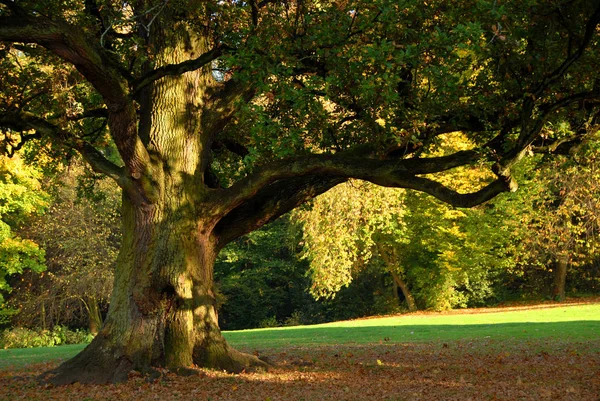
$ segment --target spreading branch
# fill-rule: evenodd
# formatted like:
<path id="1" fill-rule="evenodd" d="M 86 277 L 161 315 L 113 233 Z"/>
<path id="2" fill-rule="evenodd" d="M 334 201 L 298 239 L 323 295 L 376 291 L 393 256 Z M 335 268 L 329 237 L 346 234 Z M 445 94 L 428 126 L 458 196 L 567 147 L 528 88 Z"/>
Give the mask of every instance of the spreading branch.
<path id="1" fill-rule="evenodd" d="M 252 198 L 245 203 L 231 211 L 219 221 L 213 232 L 217 239 L 218 246 L 222 247 L 231 241 L 263 226 L 311 199 L 312 199 L 346 180 L 339 177 L 312 177 L 297 177 L 286 180 L 281 180 L 263 188 Z"/>
<path id="2" fill-rule="evenodd" d="M 396 186 L 410 177 L 425 174 L 439 173 L 456 167 L 473 163 L 479 159 L 479 154 L 476 150 L 460 151 L 448 156 L 425 158 L 413 158 L 397 160 L 382 160 L 370 158 L 366 155 L 357 154 L 356 149 L 331 155 L 322 154 L 303 156 L 275 161 L 255 170 L 254 172 L 230 187 L 225 195 L 231 202 L 230 208 L 234 208 L 251 198 L 263 188 L 277 181 L 297 177 L 316 176 L 350 178 L 362 179 L 387 186 Z M 371 148 L 365 148 L 364 153 L 369 152 Z"/>
<path id="3" fill-rule="evenodd" d="M 72 148 L 79 152 L 95 171 L 106 175 L 114 179 L 117 183 L 121 183 L 124 176 L 124 169 L 114 164 L 104 157 L 101 152 L 87 142 L 70 134 L 59 127 L 39 117 L 27 112 L 18 111 L 14 112 L 5 113 L 0 116 L 0 127 L 8 128 L 14 131 L 24 133 L 22 138 L 32 139 L 44 136 L 51 137 L 53 141 L 58 142 L 64 146 Z M 31 131 L 35 131 L 35 134 L 25 134 Z"/>
<path id="4" fill-rule="evenodd" d="M 479 159 L 481 153 L 474 150 L 460 151 L 448 156 L 425 158 L 413 158 L 397 160 L 385 160 L 370 158 L 373 149 L 367 145 L 361 148 L 332 155 L 312 155 L 275 161 L 258 169 L 229 188 L 220 191 L 222 212 L 225 216 L 215 228 L 215 233 L 221 240 L 226 242 L 261 226 L 308 200 L 351 178 L 366 180 L 381 186 L 412 189 L 427 193 L 445 202 L 458 207 L 471 207 L 488 201 L 499 193 L 516 190 L 516 184 L 510 175 L 509 169 L 496 169 L 497 179 L 482 189 L 471 193 L 459 193 L 437 182 L 420 175 L 442 172 L 456 167 L 472 164 Z"/>
<path id="5" fill-rule="evenodd" d="M 250 197 L 230 211 L 219 222 L 215 227 L 214 232 L 218 239 L 218 243 L 222 246 L 235 239 L 254 230 L 288 212 L 305 202 L 323 193 L 350 178 L 358 178 L 370 181 L 381 186 L 412 189 L 427 193 L 453 206 L 466 208 L 476 206 L 489 200 L 501 193 L 516 190 L 516 184 L 511 176 L 502 176 L 481 189 L 471 193 L 459 193 L 435 181 L 403 172 L 397 172 L 384 175 L 371 174 L 367 176 L 358 174 L 351 176 L 347 171 L 345 175 L 341 174 L 313 174 L 306 176 L 297 176 L 280 179 L 262 187 Z"/>

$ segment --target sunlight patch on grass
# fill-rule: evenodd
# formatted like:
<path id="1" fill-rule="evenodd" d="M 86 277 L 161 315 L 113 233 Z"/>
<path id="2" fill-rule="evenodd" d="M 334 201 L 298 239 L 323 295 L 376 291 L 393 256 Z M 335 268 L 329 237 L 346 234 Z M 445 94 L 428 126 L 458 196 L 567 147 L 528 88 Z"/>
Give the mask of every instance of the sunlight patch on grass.
<path id="1" fill-rule="evenodd" d="M 317 325 L 248 330 L 224 333 L 226 337 L 233 346 L 245 348 L 275 348 L 332 344 L 356 344 L 388 342 L 392 343 L 434 341 L 448 341 L 476 339 L 517 340 L 543 339 L 542 338 L 584 341 L 597 339 L 600 335 L 600 304 L 591 304 L 546 308 L 530 308 L 518 310 L 477 313 L 464 313 L 414 314 L 328 323 Z"/>

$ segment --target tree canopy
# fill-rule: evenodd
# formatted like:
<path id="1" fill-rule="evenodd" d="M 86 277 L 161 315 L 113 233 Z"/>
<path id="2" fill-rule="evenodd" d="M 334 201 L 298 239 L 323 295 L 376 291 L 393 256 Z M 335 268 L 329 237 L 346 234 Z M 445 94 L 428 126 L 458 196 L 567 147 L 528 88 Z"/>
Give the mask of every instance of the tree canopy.
<path id="1" fill-rule="evenodd" d="M 56 157 L 80 153 L 96 172 L 110 176 L 123 191 L 123 239 L 108 316 L 99 335 L 87 349 L 53 373 L 52 382 L 125 380 L 130 369 L 146 371 L 160 365 L 181 370 L 194 364 L 236 371 L 267 364 L 230 348 L 220 333 L 216 317 L 213 272 L 214 259 L 222 247 L 350 178 L 425 192 L 453 206 L 471 207 L 518 187 L 510 171 L 528 152 L 565 153 L 596 129 L 600 101 L 598 28 L 600 9 L 599 1 L 482 1 L 302 0 L 140 1 L 84 0 L 52 1 L 0 0 L 0 127 L 2 152 L 11 155 L 27 146 Z M 453 182 L 437 181 L 436 174 L 463 166 L 487 168 L 490 178 L 460 192 Z M 460 130 L 473 145 L 467 149 L 437 153 L 445 136 Z M 564 130 L 547 129 L 561 124 Z"/>

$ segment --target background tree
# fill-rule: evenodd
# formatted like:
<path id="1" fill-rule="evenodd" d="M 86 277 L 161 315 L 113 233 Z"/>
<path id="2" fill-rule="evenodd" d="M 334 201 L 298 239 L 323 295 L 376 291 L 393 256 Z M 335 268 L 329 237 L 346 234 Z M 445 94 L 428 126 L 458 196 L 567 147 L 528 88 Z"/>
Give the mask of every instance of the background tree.
<path id="1" fill-rule="evenodd" d="M 597 141 L 591 141 L 581 145 L 570 158 L 551 159 L 543 156 L 538 156 L 524 165 L 521 174 L 524 191 L 513 199 L 505 198 L 497 207 L 518 218 L 506 219 L 515 241 L 514 256 L 515 262 L 527 269 L 541 269 L 551 280 L 544 283 L 551 288 L 551 296 L 559 300 L 564 300 L 568 266 L 575 268 L 593 264 L 597 252 L 600 211 L 598 201 L 600 193 L 598 185 L 599 179 L 597 163 L 598 157 Z"/>
<path id="2" fill-rule="evenodd" d="M 21 274 L 28 269 L 36 273 L 40 273 L 46 269 L 44 251 L 34 242 L 28 239 L 23 239 L 15 233 L 20 227 L 28 216 L 42 212 L 47 205 L 48 195 L 42 190 L 40 181 L 41 175 L 37 170 L 24 164 L 22 160 L 17 157 L 10 159 L 4 156 L 0 156 L 0 325 L 5 325 L 17 310 L 8 307 L 5 303 L 5 296 L 12 290 L 8 280 L 10 276 Z"/>
<path id="3" fill-rule="evenodd" d="M 43 2 L 0 0 L 1 82 L 0 119 L 5 153 L 12 154 L 29 141 L 58 154 L 79 151 L 94 170 L 112 178 L 123 191 L 123 236 L 108 315 L 99 334 L 83 352 L 48 376 L 54 383 L 124 381 L 132 369 L 147 371 L 158 365 L 179 371 L 194 364 L 235 371 L 266 364 L 254 357 L 229 348 L 218 328 L 213 287 L 213 264 L 221 247 L 352 177 L 380 185 L 420 190 L 458 207 L 471 207 L 516 187 L 510 170 L 533 146 L 544 145 L 540 133 L 548 122 L 595 120 L 598 103 L 597 77 L 599 5 L 597 1 L 553 2 L 539 5 L 536 0 L 498 5 L 493 1 L 449 3 L 442 1 L 275 1 L 107 2 L 103 1 Z M 475 192 L 459 193 L 430 176 L 462 165 L 483 164 L 493 171 L 493 178 Z M 426 153 L 444 134 L 461 130 L 476 144 L 472 149 L 427 158 Z M 118 159 L 102 151 L 110 141 L 118 151 Z M 557 135 L 543 140 L 565 140 Z"/>
<path id="4" fill-rule="evenodd" d="M 303 319 L 309 319 L 308 310 L 313 302 L 306 290 L 310 281 L 306 277 L 307 265 L 299 259 L 299 239 L 298 230 L 291 225 L 288 217 L 284 217 L 265 228 L 253 232 L 231 243 L 223 249 L 215 264 L 215 279 L 220 297 L 216 297 L 219 304 L 219 322 L 221 327 L 228 330 L 262 327 L 283 324 L 292 320 L 299 324 L 304 323 Z"/>
<path id="5" fill-rule="evenodd" d="M 54 197 L 45 215 L 28 220 L 28 226 L 20 230 L 21 235 L 36 241 L 46 251 L 47 271 L 42 276 L 30 275 L 16 285 L 16 290 L 9 303 L 21 311 L 12 322 L 23 326 L 48 328 L 58 324 L 77 325 L 86 325 L 92 333 L 96 333 L 102 324 L 102 311 L 108 304 L 112 288 L 113 274 L 120 239 L 118 195 L 113 186 L 106 181 L 98 181 L 86 175 L 80 162 L 72 161 L 69 167 L 58 173 L 46 184 Z"/>

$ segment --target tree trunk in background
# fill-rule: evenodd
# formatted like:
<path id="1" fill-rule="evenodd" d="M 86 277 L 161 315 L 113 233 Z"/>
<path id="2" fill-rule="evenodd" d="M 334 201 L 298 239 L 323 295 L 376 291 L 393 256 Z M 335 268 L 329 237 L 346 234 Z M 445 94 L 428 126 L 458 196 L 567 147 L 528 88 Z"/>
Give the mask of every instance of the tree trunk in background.
<path id="1" fill-rule="evenodd" d="M 559 257 L 556 262 L 554 273 L 554 278 L 552 291 L 552 295 L 554 299 L 561 302 L 565 300 L 565 293 L 566 279 L 568 267 L 568 257 Z"/>
<path id="2" fill-rule="evenodd" d="M 84 305 L 88 314 L 88 325 L 89 329 L 92 334 L 97 334 L 99 330 L 102 325 L 102 318 L 99 306 L 97 300 L 92 297 L 84 301 Z"/>
<path id="3" fill-rule="evenodd" d="M 413 296 L 405 282 L 403 281 L 397 273 L 390 269 L 390 272 L 396 285 L 400 288 L 406 300 L 409 311 L 416 311 L 417 309 L 416 303 Z"/>
<path id="4" fill-rule="evenodd" d="M 417 307 L 414 298 L 407 285 L 395 271 L 395 262 L 392 255 L 394 253 L 393 248 L 387 247 L 380 241 L 376 241 L 376 245 L 380 255 L 384 262 L 388 270 L 392 276 L 395 284 L 400 288 L 405 298 L 409 311 L 416 311 Z"/>

